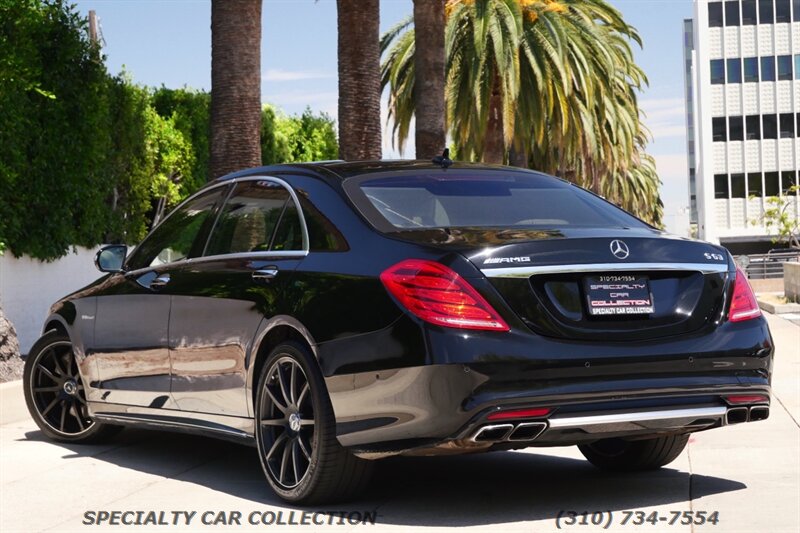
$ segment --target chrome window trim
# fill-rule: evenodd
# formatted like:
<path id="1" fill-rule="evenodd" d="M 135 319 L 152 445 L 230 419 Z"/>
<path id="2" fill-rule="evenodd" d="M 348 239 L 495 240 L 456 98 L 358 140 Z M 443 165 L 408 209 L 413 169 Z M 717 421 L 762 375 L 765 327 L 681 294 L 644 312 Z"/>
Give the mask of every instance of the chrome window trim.
<path id="1" fill-rule="evenodd" d="M 571 264 L 527 266 L 500 268 L 489 268 L 480 270 L 488 278 L 523 278 L 536 275 L 560 273 L 605 272 L 612 274 L 615 272 L 651 270 L 664 271 L 698 271 L 704 273 L 724 273 L 728 271 L 728 265 L 723 263 L 596 263 L 591 264 Z"/>
<path id="2" fill-rule="evenodd" d="M 601 415 L 552 417 L 548 419 L 550 429 L 562 429 L 601 425 L 610 425 L 622 423 L 631 423 L 674 419 L 679 420 L 689 418 L 723 418 L 728 410 L 726 406 L 678 409 L 669 410 L 616 413 Z"/>

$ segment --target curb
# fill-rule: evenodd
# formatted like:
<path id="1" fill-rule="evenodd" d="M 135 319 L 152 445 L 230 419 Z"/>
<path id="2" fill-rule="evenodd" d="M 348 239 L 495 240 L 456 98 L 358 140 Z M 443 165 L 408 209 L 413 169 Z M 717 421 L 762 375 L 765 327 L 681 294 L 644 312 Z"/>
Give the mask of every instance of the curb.
<path id="1" fill-rule="evenodd" d="M 22 384 L 22 380 L 17 380 L 0 384 L 0 425 L 4 425 L 24 420 L 29 418 L 29 414 L 25 403 Z"/>
<path id="2" fill-rule="evenodd" d="M 788 313 L 800 313 L 800 304 L 793 303 L 781 304 L 773 304 L 762 300 L 757 298 L 758 306 L 763 310 L 772 314 L 778 315 Z"/>

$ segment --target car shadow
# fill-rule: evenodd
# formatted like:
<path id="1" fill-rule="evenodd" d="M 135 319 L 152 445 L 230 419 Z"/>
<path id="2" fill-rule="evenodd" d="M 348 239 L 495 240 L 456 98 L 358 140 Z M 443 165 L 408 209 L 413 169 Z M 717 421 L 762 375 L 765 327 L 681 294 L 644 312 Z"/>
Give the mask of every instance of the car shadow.
<path id="1" fill-rule="evenodd" d="M 255 448 L 204 437 L 127 428 L 108 445 L 94 446 L 53 443 L 69 452 L 64 459 L 88 457 L 118 466 L 206 487 L 263 506 L 242 508 L 242 512 L 295 509 L 313 511 L 376 511 L 378 524 L 441 526 L 471 526 L 554 519 L 560 511 L 611 511 L 667 506 L 669 510 L 685 510 L 690 499 L 745 489 L 746 485 L 738 481 L 664 468 L 656 471 L 635 473 L 612 473 L 596 469 L 585 460 L 549 455 L 546 448 L 534 453 L 513 451 L 471 455 L 432 457 L 393 457 L 377 462 L 375 475 L 365 495 L 353 501 L 314 509 L 292 506 L 277 498 L 265 482 Z M 49 442 L 39 431 L 26 432 L 26 439 Z"/>

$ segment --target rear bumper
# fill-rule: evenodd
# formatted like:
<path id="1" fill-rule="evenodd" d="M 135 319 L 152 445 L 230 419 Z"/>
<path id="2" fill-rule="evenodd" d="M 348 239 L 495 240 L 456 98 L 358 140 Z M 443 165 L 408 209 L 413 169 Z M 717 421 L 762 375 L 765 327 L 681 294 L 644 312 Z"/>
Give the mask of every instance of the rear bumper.
<path id="1" fill-rule="evenodd" d="M 682 433 L 720 427 L 729 423 L 725 395 L 760 394 L 769 398 L 773 348 L 765 320 L 759 319 L 742 323 L 721 325 L 710 335 L 651 344 L 633 343 L 601 345 L 555 341 L 531 335 L 522 340 L 510 333 L 504 338 L 494 333 L 498 343 L 486 341 L 490 335 L 464 343 L 464 335 L 438 332 L 428 339 L 435 358 L 452 362 L 330 376 L 326 380 L 337 421 L 337 436 L 342 445 L 367 458 L 393 454 L 452 453 L 530 446 L 569 445 L 611 437 L 640 438 L 667 433 Z M 550 415 L 541 419 L 490 421 L 487 415 L 500 409 L 550 407 Z M 482 440 L 475 435 L 488 425 L 511 425 L 490 433 L 493 437 Z M 734 411 L 734 422 L 751 420 L 748 409 L 743 415 Z M 551 353 L 545 349 L 559 344 Z M 753 420 L 765 417 L 757 412 Z"/>

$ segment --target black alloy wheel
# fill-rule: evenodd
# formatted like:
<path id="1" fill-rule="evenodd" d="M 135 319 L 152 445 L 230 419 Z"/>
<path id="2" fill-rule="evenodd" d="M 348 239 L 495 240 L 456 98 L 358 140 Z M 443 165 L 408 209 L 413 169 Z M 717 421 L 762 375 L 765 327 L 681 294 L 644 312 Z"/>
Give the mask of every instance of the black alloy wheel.
<path id="1" fill-rule="evenodd" d="M 85 442 L 94 441 L 116 427 L 98 423 L 90 417 L 86 396 L 86 391 L 78 368 L 78 364 L 69 338 L 51 330 L 33 346 L 26 361 L 23 382 L 27 407 L 32 417 L 42 431 L 51 439 L 70 442 Z"/>
<path id="2" fill-rule="evenodd" d="M 308 504 L 347 500 L 362 490 L 369 480 L 373 463 L 356 457 L 341 446 L 336 438 L 336 425 L 332 407 L 321 372 L 315 359 L 306 346 L 295 342 L 287 342 L 274 348 L 264 363 L 256 392 L 255 435 L 261 463 L 266 477 L 273 490 L 283 499 L 293 503 Z"/>

